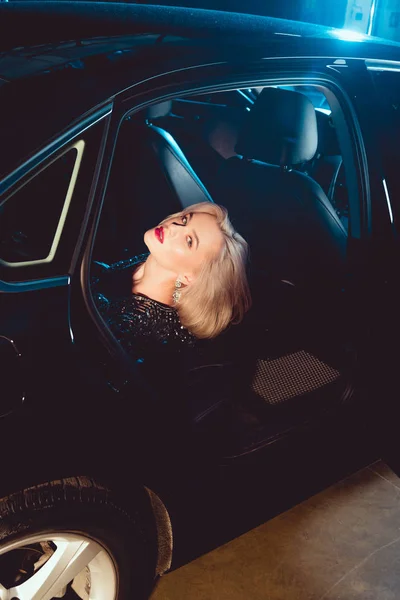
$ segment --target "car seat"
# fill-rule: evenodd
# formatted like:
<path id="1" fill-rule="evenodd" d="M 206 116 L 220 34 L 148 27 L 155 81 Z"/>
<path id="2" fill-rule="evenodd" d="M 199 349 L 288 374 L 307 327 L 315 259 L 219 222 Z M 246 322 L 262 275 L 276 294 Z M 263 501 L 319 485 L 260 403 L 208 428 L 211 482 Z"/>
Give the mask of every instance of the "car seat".
<path id="1" fill-rule="evenodd" d="M 315 155 L 318 143 L 317 125 L 314 107 L 306 96 L 296 92 L 273 88 L 265 88 L 258 97 L 251 111 L 247 114 L 236 145 L 237 156 L 225 161 L 218 177 L 218 191 L 214 200 L 226 206 L 234 224 L 250 244 L 253 265 L 261 269 L 265 269 L 281 280 L 287 280 L 294 284 L 310 284 L 319 285 L 337 282 L 344 274 L 347 243 L 347 233 L 321 186 L 312 178 L 297 171 L 293 167 L 311 160 Z"/>

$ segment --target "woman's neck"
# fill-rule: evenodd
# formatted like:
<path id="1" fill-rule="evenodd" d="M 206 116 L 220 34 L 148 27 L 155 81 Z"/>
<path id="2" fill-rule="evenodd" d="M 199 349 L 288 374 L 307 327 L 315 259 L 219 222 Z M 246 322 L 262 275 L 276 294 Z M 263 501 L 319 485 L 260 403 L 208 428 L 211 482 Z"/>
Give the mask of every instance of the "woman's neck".
<path id="1" fill-rule="evenodd" d="M 160 267 L 150 254 L 147 259 L 133 274 L 133 278 L 132 293 L 143 293 L 150 298 L 168 305 L 173 305 L 173 300 L 172 295 L 174 291 L 176 278 L 175 274 Z"/>

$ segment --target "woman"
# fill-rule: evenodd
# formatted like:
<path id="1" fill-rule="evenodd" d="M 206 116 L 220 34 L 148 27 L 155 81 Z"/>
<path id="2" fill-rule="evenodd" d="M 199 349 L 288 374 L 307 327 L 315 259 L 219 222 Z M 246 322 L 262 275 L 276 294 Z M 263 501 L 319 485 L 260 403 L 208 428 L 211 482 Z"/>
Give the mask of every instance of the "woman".
<path id="1" fill-rule="evenodd" d="M 184 347 L 193 346 L 196 339 L 217 337 L 231 322 L 239 322 L 250 306 L 250 295 L 246 275 L 247 243 L 233 228 L 225 208 L 209 202 L 192 205 L 186 210 L 169 216 L 156 227 L 145 232 L 144 239 L 150 253 L 109 266 L 102 263 L 96 263 L 105 271 L 129 273 L 130 290 L 127 286 L 121 297 L 109 302 L 103 294 L 97 294 L 98 305 L 115 337 L 130 354 L 137 357 L 149 351 L 179 350 Z"/>

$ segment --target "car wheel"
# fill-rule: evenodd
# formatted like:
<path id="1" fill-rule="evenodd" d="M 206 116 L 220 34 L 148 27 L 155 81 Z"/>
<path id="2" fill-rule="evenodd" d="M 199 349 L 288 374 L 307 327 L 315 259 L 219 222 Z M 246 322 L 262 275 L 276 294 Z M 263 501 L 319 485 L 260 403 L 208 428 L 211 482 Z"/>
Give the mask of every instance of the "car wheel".
<path id="1" fill-rule="evenodd" d="M 77 477 L 49 482 L 20 491 L 0 500 L 0 600 L 51 600 L 58 597 L 67 600 L 128 600 L 148 598 L 154 583 L 157 560 L 157 533 L 148 492 L 141 488 L 129 494 L 129 502 L 134 510 L 127 511 L 111 492 L 88 477 Z"/>

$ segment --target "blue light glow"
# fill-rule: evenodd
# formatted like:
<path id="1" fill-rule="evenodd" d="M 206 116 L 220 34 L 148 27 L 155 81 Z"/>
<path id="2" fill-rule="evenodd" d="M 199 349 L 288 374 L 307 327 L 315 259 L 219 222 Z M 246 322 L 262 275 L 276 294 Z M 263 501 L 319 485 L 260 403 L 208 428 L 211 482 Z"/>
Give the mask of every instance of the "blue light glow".
<path id="1" fill-rule="evenodd" d="M 327 109 L 316 107 L 315 110 L 325 114 L 328 115 L 332 114 L 330 109 Z"/>
<path id="2" fill-rule="evenodd" d="M 365 41 L 367 38 L 367 36 L 358 32 L 344 29 L 343 30 L 335 29 L 330 31 L 331 35 L 341 40 L 346 41 L 354 42 Z"/>
<path id="3" fill-rule="evenodd" d="M 376 0 L 373 0 L 371 6 L 369 18 L 368 28 L 367 35 L 371 35 L 372 33 L 373 23 L 375 12 L 376 4 Z"/>

